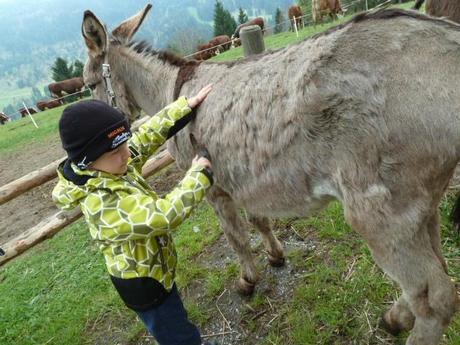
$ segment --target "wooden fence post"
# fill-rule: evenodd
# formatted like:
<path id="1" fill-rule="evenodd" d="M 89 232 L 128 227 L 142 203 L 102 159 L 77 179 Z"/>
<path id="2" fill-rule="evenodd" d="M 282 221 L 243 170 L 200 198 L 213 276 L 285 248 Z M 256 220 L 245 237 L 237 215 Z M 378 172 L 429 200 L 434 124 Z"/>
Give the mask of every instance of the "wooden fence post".
<path id="1" fill-rule="evenodd" d="M 240 33 L 240 37 L 243 47 L 245 57 L 261 53 L 265 50 L 263 35 L 261 28 L 257 25 L 251 25 L 241 29 Z"/>

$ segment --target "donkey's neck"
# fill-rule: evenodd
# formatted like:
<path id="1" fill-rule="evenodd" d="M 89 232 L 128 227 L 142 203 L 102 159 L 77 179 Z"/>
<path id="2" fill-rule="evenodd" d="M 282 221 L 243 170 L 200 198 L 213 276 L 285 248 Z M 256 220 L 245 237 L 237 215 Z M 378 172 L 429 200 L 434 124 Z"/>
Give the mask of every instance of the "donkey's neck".
<path id="1" fill-rule="evenodd" d="M 130 95 L 134 100 L 138 106 L 151 115 L 157 112 L 174 100 L 174 90 L 180 68 L 162 60 L 158 59 L 157 55 L 145 55 L 137 53 L 131 50 L 123 50 L 118 56 L 115 63 L 119 65 L 120 73 L 128 90 L 130 90 Z"/>

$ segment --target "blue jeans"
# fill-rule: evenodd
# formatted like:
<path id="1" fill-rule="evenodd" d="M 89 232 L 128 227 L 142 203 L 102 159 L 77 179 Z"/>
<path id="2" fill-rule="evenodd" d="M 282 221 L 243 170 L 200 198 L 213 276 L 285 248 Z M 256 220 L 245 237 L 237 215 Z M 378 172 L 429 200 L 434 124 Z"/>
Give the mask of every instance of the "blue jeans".
<path id="1" fill-rule="evenodd" d="M 200 333 L 197 327 L 188 320 L 187 314 L 177 290 L 175 283 L 169 296 L 161 304 L 146 311 L 136 311 L 148 330 L 155 338 L 160 345 L 201 345 L 201 340 Z"/>

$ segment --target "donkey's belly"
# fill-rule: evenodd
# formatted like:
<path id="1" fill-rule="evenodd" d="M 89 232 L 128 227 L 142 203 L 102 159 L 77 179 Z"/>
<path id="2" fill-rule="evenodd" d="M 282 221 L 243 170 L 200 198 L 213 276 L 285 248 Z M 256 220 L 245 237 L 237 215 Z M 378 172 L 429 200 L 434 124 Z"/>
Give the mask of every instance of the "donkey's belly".
<path id="1" fill-rule="evenodd" d="M 252 214 L 276 218 L 283 217 L 304 217 L 309 216 L 322 209 L 331 201 L 335 199 L 340 199 L 339 193 L 334 189 L 329 181 L 323 180 L 310 185 L 304 184 L 293 184 L 286 181 L 276 184 L 258 186 L 257 188 L 249 188 L 232 193 L 235 202 Z"/>

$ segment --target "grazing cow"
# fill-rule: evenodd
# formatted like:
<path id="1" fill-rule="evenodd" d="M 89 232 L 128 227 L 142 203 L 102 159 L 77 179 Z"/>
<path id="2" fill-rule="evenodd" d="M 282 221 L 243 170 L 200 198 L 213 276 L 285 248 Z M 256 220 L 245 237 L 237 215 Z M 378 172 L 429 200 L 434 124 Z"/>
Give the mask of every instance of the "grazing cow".
<path id="1" fill-rule="evenodd" d="M 231 46 L 231 39 L 229 36 L 225 35 L 221 35 L 215 37 L 208 42 L 212 47 L 216 47 L 220 53 L 225 51 L 229 49 Z"/>
<path id="2" fill-rule="evenodd" d="M 2 112 L 0 112 L 0 124 L 2 125 L 11 120 L 7 115 Z"/>
<path id="3" fill-rule="evenodd" d="M 232 38 L 232 47 L 234 48 L 238 47 L 242 45 L 241 40 L 240 38 L 233 38 L 233 35 Z"/>
<path id="4" fill-rule="evenodd" d="M 84 86 L 84 82 L 82 77 L 74 77 L 76 78 L 67 79 L 59 82 L 55 82 L 48 85 L 48 88 L 52 96 L 56 98 L 60 98 L 63 97 L 63 93 L 70 94 L 72 94 L 76 92 L 81 90 Z"/>
<path id="5" fill-rule="evenodd" d="M 52 99 L 50 100 L 46 100 L 38 101 L 36 104 L 37 108 L 41 111 L 43 111 L 46 109 L 51 109 L 59 106 L 63 104 L 63 103 L 62 99 Z"/>
<path id="6" fill-rule="evenodd" d="M 258 25 L 261 29 L 263 33 L 264 27 L 264 19 L 261 17 L 256 17 L 244 23 L 239 25 L 232 36 L 232 40 L 236 38 L 240 38 L 240 30 L 244 27 L 252 25 Z"/>
<path id="7" fill-rule="evenodd" d="M 261 233 L 270 264 L 277 266 L 284 264 L 283 247 L 271 230 L 268 217 L 305 217 L 323 208 L 333 199 L 342 202 L 346 221 L 365 239 L 376 262 L 402 289 L 400 297 L 384 316 L 381 325 L 394 333 L 411 330 L 406 345 L 437 345 L 460 304 L 455 286 L 448 275 L 440 238 L 439 203 L 460 159 L 460 30 L 458 25 L 411 11 L 388 9 L 362 13 L 347 23 L 292 46 L 245 59 L 222 63 L 188 61 L 164 52 L 157 52 L 131 40 L 150 9 L 150 4 L 136 15 L 123 22 L 110 34 L 103 23 L 90 11 L 85 12 L 81 30 L 89 53 L 83 73 L 86 81 L 94 85 L 93 98 L 109 102 L 100 67 L 104 61 L 110 61 L 112 85 L 119 109 L 133 118 L 142 110 L 152 115 L 180 95 L 193 95 L 212 80 L 214 89 L 196 111 L 195 119 L 168 141 L 168 149 L 181 168 L 187 168 L 198 150 L 205 147 L 212 158 L 215 183 L 207 194 L 207 199 L 217 213 L 224 232 L 240 261 L 241 270 L 237 288 L 251 294 L 258 279 L 258 275 L 247 233 L 239 208 L 246 210 L 250 220 Z M 145 207 L 157 207 L 153 202 Z M 427 60 L 436 62 L 427 66 Z"/>
<path id="8" fill-rule="evenodd" d="M 292 18 L 295 18 L 295 23 L 298 29 L 301 26 L 303 26 L 303 14 L 301 9 L 300 6 L 296 5 L 291 5 L 288 10 L 288 17 L 291 23 L 291 29 L 293 32 L 294 28 L 294 19 Z"/>
<path id="9" fill-rule="evenodd" d="M 35 108 L 31 107 L 25 108 L 23 107 L 18 110 L 20 112 L 21 116 L 21 117 L 25 117 L 30 113 L 31 115 L 37 113 L 37 110 Z"/>
<path id="10" fill-rule="evenodd" d="M 207 43 L 196 46 L 198 47 L 197 48 L 197 52 L 194 54 L 194 58 L 197 60 L 206 60 L 216 55 L 216 49 L 210 49 L 214 47 L 211 44 Z"/>
<path id="11" fill-rule="evenodd" d="M 340 0 L 312 0 L 312 12 L 313 22 L 316 24 L 321 23 L 323 15 L 329 15 L 332 20 L 336 20 L 338 15 L 343 15 L 345 11 L 342 8 Z"/>
<path id="12" fill-rule="evenodd" d="M 444 17 L 455 22 L 460 23 L 460 0 L 428 0 L 425 7 L 427 13 L 433 16 L 440 17 Z M 414 9 L 419 10 L 425 0 L 419 0 L 414 4 Z"/>
<path id="13" fill-rule="evenodd" d="M 202 44 L 197 46 L 197 52 L 194 56 L 196 60 L 206 60 L 212 57 L 229 49 L 232 44 L 230 37 L 226 35 L 221 35 L 213 38 L 208 43 Z M 210 49 L 214 47 L 216 49 Z"/>

